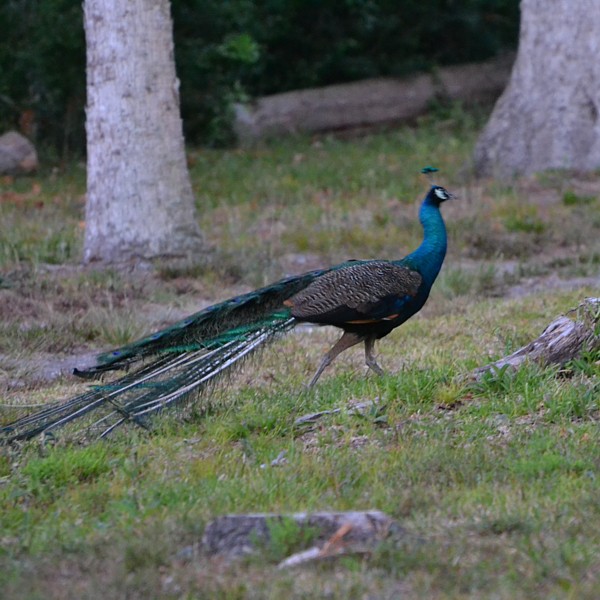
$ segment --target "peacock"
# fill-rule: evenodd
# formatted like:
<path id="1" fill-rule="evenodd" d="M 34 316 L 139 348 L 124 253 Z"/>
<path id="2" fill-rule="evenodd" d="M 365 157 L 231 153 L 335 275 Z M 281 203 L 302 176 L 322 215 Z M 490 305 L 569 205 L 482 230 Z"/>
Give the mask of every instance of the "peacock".
<path id="1" fill-rule="evenodd" d="M 130 344 L 98 356 L 96 364 L 90 369 L 73 371 L 76 376 L 90 379 L 97 378 L 115 370 L 124 370 L 125 374 L 110 382 L 93 386 L 86 392 L 66 402 L 52 404 L 31 415 L 23 417 L 0 429 L 0 438 L 6 442 L 30 439 L 42 433 L 48 434 L 74 420 L 89 416 L 86 427 L 93 435 L 104 437 L 127 421 L 148 429 L 150 416 L 182 403 L 239 364 L 245 357 L 291 330 L 300 323 L 335 326 L 343 331 L 340 338 L 324 356 L 307 387 L 312 388 L 325 370 L 340 353 L 363 342 L 366 365 L 377 374 L 384 373 L 374 354 L 375 342 L 406 321 L 423 307 L 443 263 L 447 248 L 447 234 L 439 205 L 454 196 L 442 187 L 433 184 L 420 205 L 419 217 L 424 233 L 421 246 L 401 260 L 350 260 L 334 266 L 284 278 L 270 285 L 208 307 L 164 329 Z"/>

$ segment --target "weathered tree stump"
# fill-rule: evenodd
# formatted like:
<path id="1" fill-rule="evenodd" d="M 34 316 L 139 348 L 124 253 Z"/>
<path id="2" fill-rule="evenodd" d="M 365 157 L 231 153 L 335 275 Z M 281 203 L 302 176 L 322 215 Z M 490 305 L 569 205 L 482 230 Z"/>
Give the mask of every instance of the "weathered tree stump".
<path id="1" fill-rule="evenodd" d="M 586 298 L 584 302 L 568 313 L 577 316 L 574 320 L 565 315 L 560 316 L 550 323 L 538 338 L 509 355 L 495 362 L 475 370 L 472 374 L 476 379 L 480 379 L 487 372 L 506 368 L 517 369 L 526 361 L 531 361 L 546 365 L 551 364 L 562 366 L 577 357 L 585 350 L 592 351 L 600 349 L 600 298 Z"/>

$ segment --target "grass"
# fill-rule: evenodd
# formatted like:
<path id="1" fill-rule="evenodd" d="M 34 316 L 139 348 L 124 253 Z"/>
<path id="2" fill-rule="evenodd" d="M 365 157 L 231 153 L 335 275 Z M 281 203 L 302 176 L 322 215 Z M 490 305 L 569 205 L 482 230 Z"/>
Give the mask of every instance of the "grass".
<path id="1" fill-rule="evenodd" d="M 380 360 L 390 374 L 380 378 L 366 374 L 361 351 L 344 353 L 309 394 L 302 387 L 337 334 L 326 329 L 296 331 L 178 418 L 162 418 L 152 434 L 129 429 L 106 441 L 80 445 L 61 435 L 52 445 L 32 443 L 18 451 L 3 448 L 0 457 L 0 582 L 5 598 L 129 597 L 178 598 L 472 598 L 596 598 L 600 592 L 600 393 L 598 356 L 590 353 L 561 371 L 529 365 L 514 374 L 503 370 L 474 383 L 463 377 L 474 368 L 512 351 L 537 336 L 554 316 L 577 305 L 584 296 L 599 295 L 600 227 L 597 210 L 598 177 L 554 173 L 504 186 L 459 175 L 471 151 L 482 118 L 455 110 L 443 119 L 425 119 L 419 126 L 353 140 L 286 140 L 249 151 L 190 151 L 190 162 L 204 229 L 215 250 L 206 264 L 174 268 L 165 264 L 146 276 L 80 268 L 83 179 L 80 166 L 30 179 L 2 180 L 0 219 L 8 225 L 0 250 L 0 395 L 5 405 L 40 404 L 80 392 L 83 384 L 52 375 L 60 361 L 133 339 L 210 303 L 281 276 L 352 257 L 397 257 L 419 241 L 415 203 L 425 186 L 417 171 L 427 163 L 440 167 L 444 183 L 461 198 L 444 209 L 450 235 L 450 255 L 425 310 L 379 344 Z M 377 508 L 393 516 L 411 535 L 372 553 L 287 572 L 276 570 L 277 561 L 311 541 L 286 521 L 272 531 L 274 541 L 258 558 L 231 564 L 203 557 L 190 561 L 180 558 L 181 550 L 198 542 L 207 521 L 226 513 L 364 509 Z M 294 427 L 295 417 L 367 400 L 377 401 L 377 408 L 360 416 L 343 410 L 309 425 Z M 0 422 L 8 422 L 21 412 L 0 407 Z M 286 462 L 270 465 L 284 451 Z"/>

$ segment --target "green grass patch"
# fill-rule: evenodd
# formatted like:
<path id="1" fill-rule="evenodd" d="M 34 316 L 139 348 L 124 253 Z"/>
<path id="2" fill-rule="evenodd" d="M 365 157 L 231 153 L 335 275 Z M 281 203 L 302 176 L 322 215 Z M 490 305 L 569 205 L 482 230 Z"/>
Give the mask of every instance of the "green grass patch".
<path id="1" fill-rule="evenodd" d="M 571 190 L 567 190 L 562 197 L 562 201 L 566 206 L 583 205 L 590 204 L 596 201 L 597 198 L 595 196 L 583 195 L 579 195 Z"/>

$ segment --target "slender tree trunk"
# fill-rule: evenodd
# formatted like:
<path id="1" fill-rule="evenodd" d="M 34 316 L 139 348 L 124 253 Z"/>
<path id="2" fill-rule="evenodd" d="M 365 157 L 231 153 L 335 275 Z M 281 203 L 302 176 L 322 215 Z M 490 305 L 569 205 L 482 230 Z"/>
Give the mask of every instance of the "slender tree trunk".
<path id="1" fill-rule="evenodd" d="M 594 170 L 600 166 L 600 4 L 597 0 L 521 0 L 521 28 L 518 54 L 508 87 L 499 100 L 475 150 L 475 168 L 479 174 L 506 177 L 518 174 L 527 174 L 551 168 Z"/>
<path id="2" fill-rule="evenodd" d="M 84 261 L 118 262 L 137 258 L 184 257 L 201 250 L 201 234 L 195 217 L 194 200 L 187 168 L 179 106 L 178 80 L 175 73 L 171 18 L 169 0 L 85 0 L 84 7 L 87 48 L 87 167 L 88 185 Z"/>

